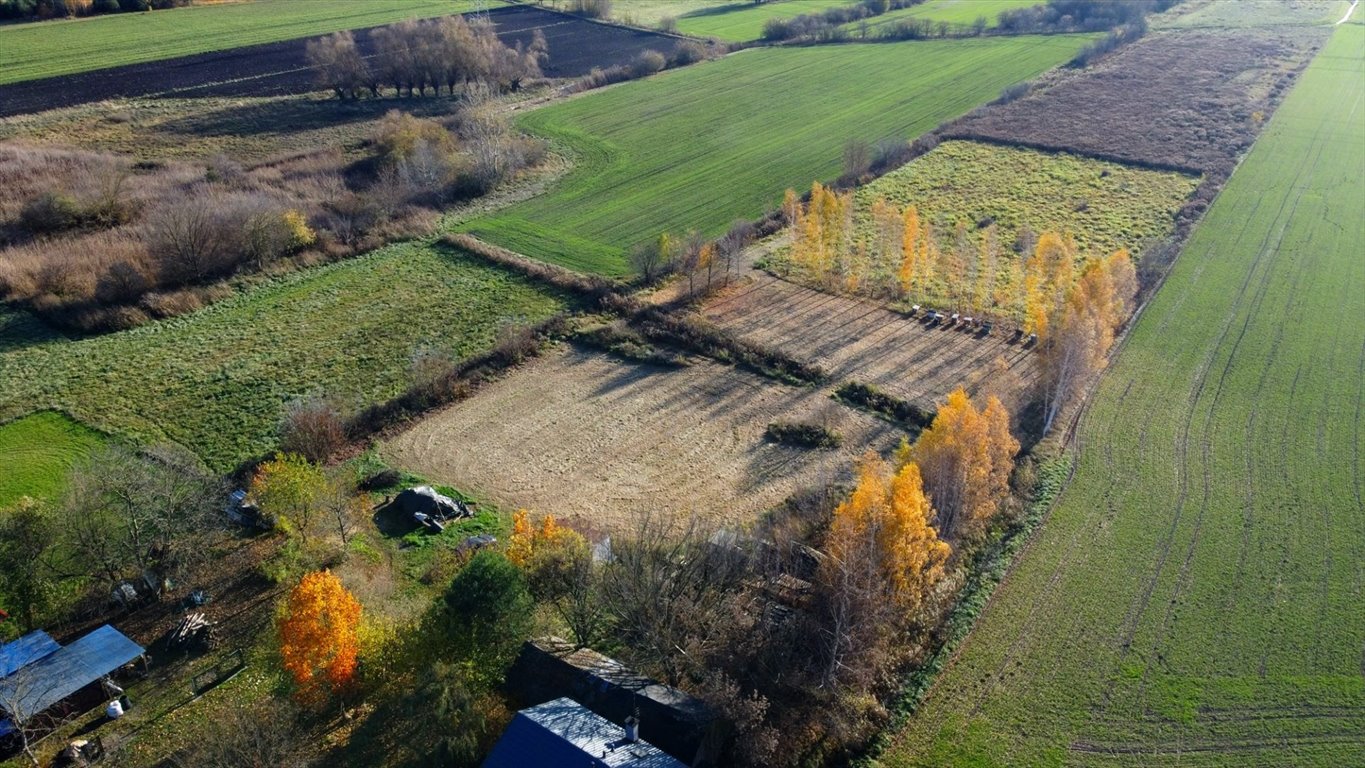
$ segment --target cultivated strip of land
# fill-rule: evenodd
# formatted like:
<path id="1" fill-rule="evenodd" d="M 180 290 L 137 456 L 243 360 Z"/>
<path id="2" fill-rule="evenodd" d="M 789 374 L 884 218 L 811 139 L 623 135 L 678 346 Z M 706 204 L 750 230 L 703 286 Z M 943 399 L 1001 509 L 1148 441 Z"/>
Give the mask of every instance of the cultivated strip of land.
<path id="1" fill-rule="evenodd" d="M 148 13 L 113 14 L 78 20 L 41 22 L 0 26 L 0 84 L 133 64 L 385 24 L 409 18 L 432 17 L 474 10 L 474 0 L 253 0 L 249 2 L 212 4 Z M 501 0 L 493 0 L 488 5 L 501 5 Z"/>
<path id="2" fill-rule="evenodd" d="M 838 174 L 846 140 L 910 139 L 998 95 L 1004 87 L 1032 77 L 1070 58 L 1089 38 L 1082 36 L 1052 36 L 767 49 L 743 52 L 721 60 L 666 73 L 536 111 L 523 118 L 521 126 L 561 143 L 575 153 L 578 166 L 551 192 L 465 226 L 468 231 L 513 251 L 581 270 L 610 274 L 627 273 L 626 250 L 663 232 L 693 229 L 715 236 L 736 218 L 754 218 L 780 201 L 781 190 Z"/>
<path id="3" fill-rule="evenodd" d="M 1171 275 L 1139 320 L 1080 425 L 1077 475 L 1036 540 L 999 591 L 964 647 L 881 761 L 887 766 L 1004 765 L 1187 766 L 1336 766 L 1365 764 L 1365 615 L 1359 610 L 1365 590 L 1365 467 L 1365 287 L 1365 218 L 1365 27 L 1340 25 L 1201 223 Z"/>
<path id="4" fill-rule="evenodd" d="M 856 457 L 865 449 L 892 450 L 904 432 L 876 418 L 834 403 L 824 391 L 781 384 L 738 369 L 701 359 L 684 368 L 664 368 L 620 361 L 600 353 L 565 349 L 532 362 L 457 405 L 425 419 L 384 446 L 381 452 L 389 462 L 433 479 L 477 491 L 508 507 L 520 506 L 553 513 L 586 530 L 608 533 L 632 532 L 649 513 L 680 521 L 694 516 L 708 526 L 744 526 L 801 489 L 823 487 L 846 477 Z M 822 423 L 844 438 L 841 450 L 783 447 L 764 439 L 768 423 Z"/>

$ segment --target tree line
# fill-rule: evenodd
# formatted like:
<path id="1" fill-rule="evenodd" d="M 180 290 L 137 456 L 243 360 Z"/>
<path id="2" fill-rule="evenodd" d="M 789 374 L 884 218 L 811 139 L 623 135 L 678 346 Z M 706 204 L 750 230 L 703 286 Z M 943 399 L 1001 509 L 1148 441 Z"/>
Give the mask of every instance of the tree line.
<path id="1" fill-rule="evenodd" d="M 193 0 L 0 0 L 0 19 L 51 19 L 123 12 L 140 12 L 180 7 L 192 4 Z"/>
<path id="2" fill-rule="evenodd" d="M 1002 247 L 993 225 L 972 235 L 964 222 L 958 222 L 945 248 L 938 233 L 913 204 L 900 209 L 879 197 L 863 217 L 865 235 L 859 237 L 853 195 L 815 183 L 806 203 L 788 189 L 783 202 L 784 217 L 790 222 L 791 248 L 773 261 L 778 272 L 828 291 L 899 301 L 942 301 L 966 313 L 1018 320 L 1023 333 L 1036 336 L 1045 370 L 1040 395 L 1044 405 L 1043 432 L 1049 431 L 1066 405 L 1075 400 L 1103 367 L 1117 331 L 1134 311 L 1138 285 L 1132 256 L 1124 249 L 1104 257 L 1079 255 L 1073 238 L 1051 231 L 1035 237 L 1025 229 L 1014 245 L 1028 254 L 1023 260 Z"/>
<path id="3" fill-rule="evenodd" d="M 378 28 L 372 32 L 374 52 L 369 58 L 362 54 L 351 31 L 344 31 L 307 43 L 306 55 L 319 87 L 332 91 L 341 99 L 356 99 L 365 94 L 378 98 L 386 87 L 398 95 L 414 96 L 439 95 L 443 87 L 451 95 L 476 83 L 500 91 L 519 89 L 525 81 L 542 76 L 540 67 L 548 56 L 548 46 L 542 31 L 536 30 L 530 47 L 508 47 L 499 39 L 491 22 L 483 20 L 468 21 L 460 15 L 426 20 L 409 20 Z"/>

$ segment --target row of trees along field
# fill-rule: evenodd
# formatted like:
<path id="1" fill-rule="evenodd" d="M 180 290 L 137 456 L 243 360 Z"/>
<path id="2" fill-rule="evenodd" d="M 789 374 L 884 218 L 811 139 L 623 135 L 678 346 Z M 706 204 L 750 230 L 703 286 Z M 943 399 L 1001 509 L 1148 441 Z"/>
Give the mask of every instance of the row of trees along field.
<path id="1" fill-rule="evenodd" d="M 374 56 L 363 56 L 351 31 L 344 31 L 307 43 L 307 60 L 316 73 L 318 86 L 333 91 L 340 99 L 355 99 L 366 93 L 377 98 L 386 86 L 399 95 L 439 95 L 443 86 L 452 95 L 472 83 L 489 84 L 508 91 L 518 89 L 524 81 L 541 76 L 541 64 L 549 53 L 544 34 L 536 29 L 531 45 L 523 50 L 520 44 L 512 49 L 502 43 L 488 20 L 467 21 L 461 15 L 428 20 L 408 20 L 373 30 Z"/>
<path id="2" fill-rule="evenodd" d="M 942 302 L 961 311 L 1019 321 L 1024 332 L 1037 335 L 1045 368 L 1041 394 L 1044 404 L 1044 432 L 1049 431 L 1061 410 L 1083 390 L 1103 367 L 1116 333 L 1134 309 L 1138 286 L 1133 259 L 1125 249 L 1104 257 L 1078 257 L 1073 239 L 1051 231 L 1037 237 L 1024 260 L 1001 248 L 994 226 L 985 227 L 973 238 L 962 221 L 957 225 L 949 247 L 942 247 L 937 233 L 912 204 L 900 210 L 879 197 L 862 218 L 856 215 L 852 193 L 841 193 L 816 182 L 806 204 L 789 188 L 782 205 L 791 230 L 791 249 L 774 261 L 779 272 L 827 291 L 903 301 Z"/>

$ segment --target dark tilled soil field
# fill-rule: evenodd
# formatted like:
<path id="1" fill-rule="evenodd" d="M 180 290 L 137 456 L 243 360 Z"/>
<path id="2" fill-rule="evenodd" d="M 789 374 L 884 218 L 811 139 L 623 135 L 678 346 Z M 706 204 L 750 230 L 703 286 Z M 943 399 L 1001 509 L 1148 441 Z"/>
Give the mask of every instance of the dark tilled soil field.
<path id="1" fill-rule="evenodd" d="M 315 89 L 305 58 L 306 43 L 310 38 L 293 40 L 0 86 L 0 118 L 115 98 L 172 94 L 178 97 L 217 96 L 267 96 L 306 92 Z M 590 22 L 578 18 L 526 6 L 508 6 L 488 12 L 500 36 L 508 45 L 529 44 L 536 29 L 543 31 L 549 45 L 549 61 L 543 69 L 549 77 L 577 77 L 597 68 L 629 61 L 646 49 L 670 52 L 675 41 L 667 36 Z M 357 32 L 357 44 L 368 54 L 373 50 L 369 29 Z"/>
<path id="2" fill-rule="evenodd" d="M 1206 173 L 1228 172 L 1233 162 L 1251 143 L 1296 74 L 1325 39 L 1325 33 L 1316 29 L 1222 31 L 1214 32 L 1171 32 L 1151 35 L 1085 70 L 1065 74 L 1058 82 L 1010 104 L 988 108 L 966 118 L 947 133 L 951 136 L 1077 152 L 1120 161 Z"/>

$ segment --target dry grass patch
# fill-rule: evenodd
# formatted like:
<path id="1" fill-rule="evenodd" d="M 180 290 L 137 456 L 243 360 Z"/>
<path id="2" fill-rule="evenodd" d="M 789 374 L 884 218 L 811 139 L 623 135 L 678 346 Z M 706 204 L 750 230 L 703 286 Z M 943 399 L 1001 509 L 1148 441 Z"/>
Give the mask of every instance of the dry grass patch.
<path id="1" fill-rule="evenodd" d="M 479 491 L 507 507 L 525 507 L 552 514 L 590 530 L 609 533 L 633 529 L 641 515 L 696 516 L 709 526 L 744 525 L 801 489 L 844 480 L 856 456 L 868 447 L 889 451 L 904 434 L 886 423 L 834 403 L 823 390 L 785 386 L 726 366 L 700 361 L 679 370 L 623 363 L 602 354 L 567 348 L 531 363 L 467 401 L 423 421 L 382 447 L 386 461 L 439 481 Z M 776 421 L 822 424 L 843 437 L 841 450 L 817 450 L 777 446 L 764 438 L 765 426 Z"/>

